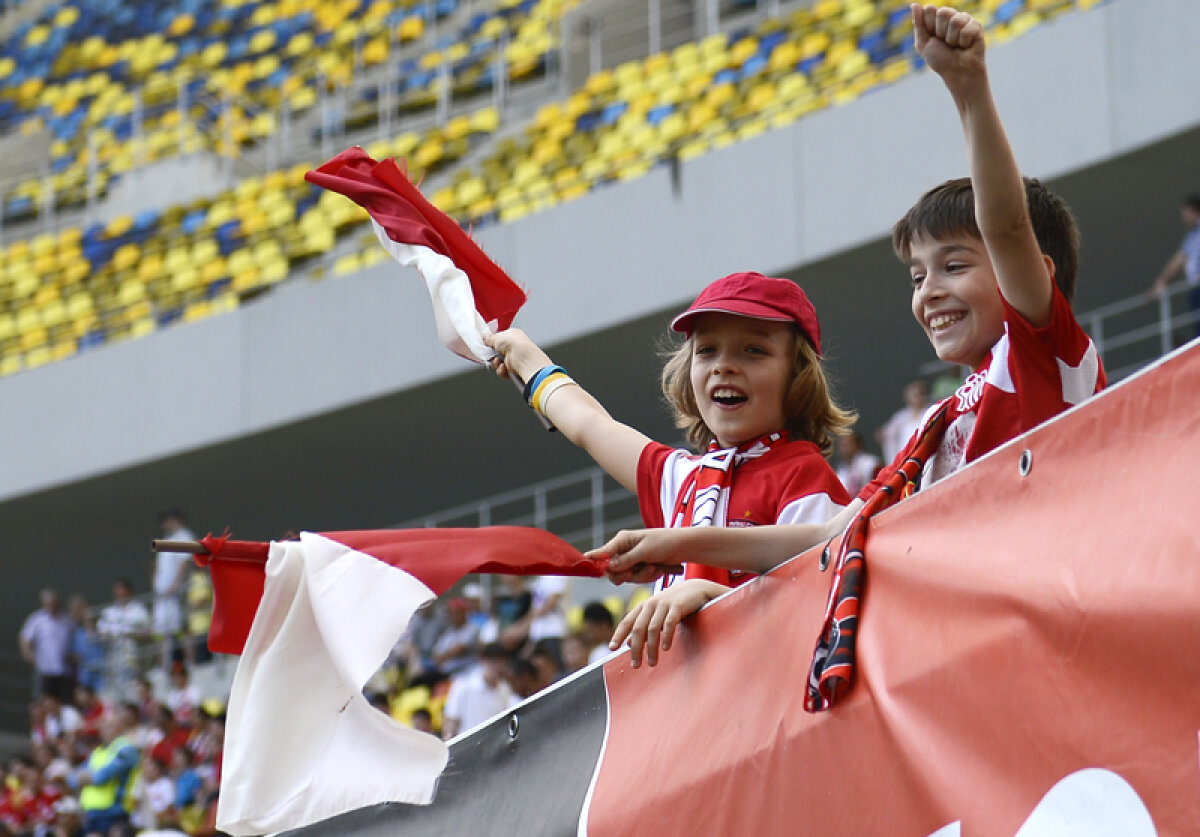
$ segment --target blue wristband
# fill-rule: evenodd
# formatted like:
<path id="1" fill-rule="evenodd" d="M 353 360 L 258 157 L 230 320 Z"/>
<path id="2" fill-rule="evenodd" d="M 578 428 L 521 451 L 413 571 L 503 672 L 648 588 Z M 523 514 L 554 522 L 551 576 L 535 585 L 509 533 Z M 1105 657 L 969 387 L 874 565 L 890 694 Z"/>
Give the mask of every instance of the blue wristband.
<path id="1" fill-rule="evenodd" d="M 547 377 L 556 372 L 567 374 L 563 367 L 555 365 L 549 365 L 540 369 L 526 382 L 523 395 L 527 403 L 532 406 L 532 397 L 537 388 Z"/>

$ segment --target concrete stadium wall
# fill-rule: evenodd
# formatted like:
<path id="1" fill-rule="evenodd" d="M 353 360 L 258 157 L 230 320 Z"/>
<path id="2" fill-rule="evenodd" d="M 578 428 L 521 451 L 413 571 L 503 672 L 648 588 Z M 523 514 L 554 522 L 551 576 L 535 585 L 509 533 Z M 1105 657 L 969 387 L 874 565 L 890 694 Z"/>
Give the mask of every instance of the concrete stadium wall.
<path id="1" fill-rule="evenodd" d="M 781 273 L 881 237 L 921 190 L 966 168 L 956 116 L 937 78 L 926 72 L 858 100 L 682 165 L 677 184 L 665 166 L 634 182 L 603 188 L 580 200 L 509 225 L 486 228 L 478 235 L 488 252 L 532 292 L 521 323 L 547 345 L 680 304 L 711 278 L 739 268 Z M 287 287 L 239 311 L 0 381 L 0 396 L 10 407 L 0 414 L 0 500 L 266 429 L 417 385 L 463 368 L 435 345 L 421 287 L 390 267 L 378 267 L 348 279 Z M 1182 80 L 1200 76 L 1194 33 L 1200 30 L 1200 5 L 1190 0 L 1121 0 L 1088 12 L 1071 14 L 992 51 L 993 85 L 1024 170 L 1051 178 L 1121 154 L 1200 122 L 1200 99 L 1188 94 Z"/>

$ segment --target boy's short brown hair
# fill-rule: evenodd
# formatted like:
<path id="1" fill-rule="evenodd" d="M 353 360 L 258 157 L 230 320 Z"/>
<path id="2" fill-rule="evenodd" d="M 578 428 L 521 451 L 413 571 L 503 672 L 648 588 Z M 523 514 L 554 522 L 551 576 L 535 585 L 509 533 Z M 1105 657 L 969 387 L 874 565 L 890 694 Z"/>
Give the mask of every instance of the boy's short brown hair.
<path id="1" fill-rule="evenodd" d="M 912 240 L 926 236 L 937 239 L 958 235 L 968 235 L 982 239 L 976 220 L 974 194 L 970 178 L 960 178 L 947 181 L 925 193 L 893 228 L 892 240 L 894 252 L 903 261 L 910 259 Z M 1053 260 L 1055 268 L 1055 281 L 1060 291 L 1069 303 L 1073 301 L 1077 274 L 1080 234 L 1074 218 L 1064 201 L 1035 178 L 1024 178 L 1030 220 L 1041 251 Z"/>
<path id="2" fill-rule="evenodd" d="M 842 409 L 835 403 L 818 354 L 813 345 L 802 333 L 799 327 L 792 325 L 794 352 L 791 379 L 784 395 L 783 414 L 791 439 L 810 441 L 817 445 L 825 456 L 831 455 L 835 436 L 846 434 L 858 418 L 854 412 Z M 701 418 L 690 378 L 694 337 L 689 336 L 683 344 L 663 351 L 667 359 L 662 374 L 662 387 L 665 399 L 673 411 L 676 428 L 684 431 L 688 442 L 701 452 L 705 451 L 715 437 Z"/>

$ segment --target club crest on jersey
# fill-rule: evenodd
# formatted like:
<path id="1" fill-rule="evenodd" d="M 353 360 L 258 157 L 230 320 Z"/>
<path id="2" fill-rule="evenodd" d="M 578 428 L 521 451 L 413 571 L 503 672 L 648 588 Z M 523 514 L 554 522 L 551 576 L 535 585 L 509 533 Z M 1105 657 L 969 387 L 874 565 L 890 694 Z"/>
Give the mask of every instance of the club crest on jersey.
<path id="1" fill-rule="evenodd" d="M 986 372 L 973 372 L 955 392 L 957 400 L 957 409 L 959 413 L 968 412 L 974 409 L 982 396 L 986 380 Z"/>

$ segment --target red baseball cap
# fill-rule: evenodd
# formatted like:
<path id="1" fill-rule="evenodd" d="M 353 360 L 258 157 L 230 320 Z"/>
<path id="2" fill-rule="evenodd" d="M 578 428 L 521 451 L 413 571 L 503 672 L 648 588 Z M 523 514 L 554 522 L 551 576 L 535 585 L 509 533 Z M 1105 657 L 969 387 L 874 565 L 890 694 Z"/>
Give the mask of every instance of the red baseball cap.
<path id="1" fill-rule="evenodd" d="M 673 319 L 669 327 L 676 331 L 691 336 L 695 317 L 703 313 L 718 312 L 774 321 L 795 323 L 810 341 L 819 355 L 821 354 L 819 326 L 815 309 L 802 289 L 795 283 L 786 279 L 765 276 L 756 272 L 739 272 L 724 277 L 706 287 L 688 309 Z"/>

